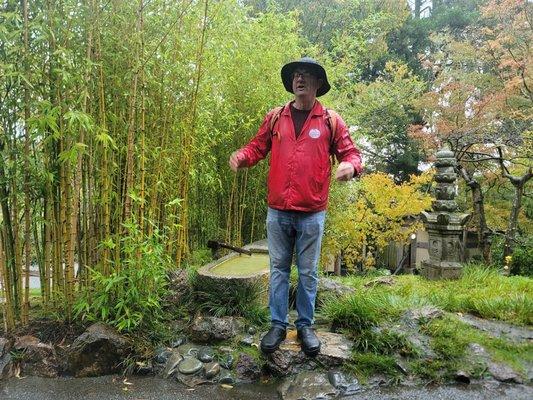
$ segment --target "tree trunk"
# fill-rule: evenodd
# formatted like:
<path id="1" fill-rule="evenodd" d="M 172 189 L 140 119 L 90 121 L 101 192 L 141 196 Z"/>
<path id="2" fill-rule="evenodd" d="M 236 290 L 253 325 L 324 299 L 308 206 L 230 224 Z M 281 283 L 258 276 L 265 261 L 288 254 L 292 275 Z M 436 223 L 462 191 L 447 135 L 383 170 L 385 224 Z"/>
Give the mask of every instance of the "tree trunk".
<path id="1" fill-rule="evenodd" d="M 486 263 L 490 263 L 491 258 L 490 253 L 489 231 L 486 220 L 484 205 L 484 195 L 482 191 L 481 186 L 472 176 L 471 173 L 459 165 L 458 169 L 461 175 L 472 192 L 473 212 L 473 219 L 477 222 L 478 244 L 482 252 L 483 258 Z"/>
<path id="2" fill-rule="evenodd" d="M 508 178 L 514 186 L 515 190 L 512 207 L 510 213 L 508 225 L 505 236 L 504 248 L 503 255 L 504 259 L 512 254 L 516 239 L 519 213 L 522 205 L 522 199 L 525 185 L 533 176 L 533 174 L 530 167 L 530 171 L 521 177 L 515 177 L 506 173 L 504 176 Z"/>

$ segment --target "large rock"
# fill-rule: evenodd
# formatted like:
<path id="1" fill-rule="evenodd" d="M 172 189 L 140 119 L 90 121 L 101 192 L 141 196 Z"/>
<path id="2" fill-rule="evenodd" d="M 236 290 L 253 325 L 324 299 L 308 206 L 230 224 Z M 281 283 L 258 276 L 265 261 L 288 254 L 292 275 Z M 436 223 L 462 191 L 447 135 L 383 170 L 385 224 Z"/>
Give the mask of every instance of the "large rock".
<path id="1" fill-rule="evenodd" d="M 481 318 L 468 314 L 458 314 L 457 317 L 463 322 L 496 338 L 504 338 L 509 341 L 516 343 L 533 342 L 533 329 L 527 326 L 519 326 L 507 323 L 503 321 L 489 320 Z"/>
<path id="2" fill-rule="evenodd" d="M 342 296 L 351 294 L 355 292 L 355 290 L 353 287 L 347 286 L 333 279 L 329 278 L 321 277 L 318 282 L 317 291 L 317 298 L 323 299 L 329 295 Z"/>
<path id="3" fill-rule="evenodd" d="M 176 269 L 169 272 L 168 274 L 169 286 L 168 284 L 169 294 L 166 301 L 172 305 L 179 306 L 183 304 L 187 299 L 190 295 L 192 291 L 192 286 L 190 282 L 187 270 L 183 269 Z"/>
<path id="4" fill-rule="evenodd" d="M 240 353 L 238 357 L 235 368 L 236 373 L 237 377 L 240 381 L 244 381 L 251 382 L 259 380 L 261 376 L 261 368 L 257 362 L 249 355 L 244 353 Z"/>
<path id="5" fill-rule="evenodd" d="M 408 310 L 402 315 L 402 322 L 411 327 L 417 326 L 420 324 L 426 323 L 434 319 L 440 318 L 444 316 L 444 311 L 438 308 L 431 306 L 424 306 L 419 308 Z"/>
<path id="6" fill-rule="evenodd" d="M 241 329 L 243 325 L 239 319 L 234 317 L 223 317 L 197 316 L 193 321 L 190 328 L 190 335 L 192 342 L 209 343 L 215 341 L 221 341 L 230 339 L 236 336 Z"/>
<path id="7" fill-rule="evenodd" d="M 487 370 L 493 378 L 501 382 L 508 383 L 523 383 L 523 378 L 516 372 L 512 368 L 507 365 L 499 363 L 493 361 L 489 353 L 480 345 L 476 343 L 470 343 L 469 348 L 471 355 L 484 362 L 487 366 Z"/>
<path id="8" fill-rule="evenodd" d="M 13 366 L 12 357 L 10 353 L 13 344 L 11 340 L 0 336 L 0 379 L 6 379 L 12 376 L 12 368 Z"/>
<path id="9" fill-rule="evenodd" d="M 285 340 L 276 351 L 268 356 L 266 366 L 274 375 L 285 376 L 297 373 L 303 370 L 309 370 L 314 369 L 320 366 L 327 368 L 339 366 L 346 362 L 350 358 L 350 354 L 353 343 L 342 335 L 334 333 L 317 331 L 317 335 L 321 343 L 321 349 L 319 354 L 314 358 L 307 357 L 301 350 L 301 346 L 296 337 L 297 334 L 295 330 L 289 330 Z"/>
<path id="10" fill-rule="evenodd" d="M 117 333 L 113 328 L 101 323 L 96 323 L 88 328 L 84 333 L 77 338 L 68 350 L 68 362 L 67 367 L 69 372 L 77 377 L 99 376 L 113 373 L 118 371 L 120 362 L 130 353 L 130 343 L 125 337 Z"/>
<path id="11" fill-rule="evenodd" d="M 59 372 L 59 362 L 53 345 L 42 343 L 37 337 L 26 335 L 16 339 L 14 346 L 15 351 L 21 354 L 21 359 L 20 364 L 23 374 L 44 377 L 57 377 Z"/>
<path id="12" fill-rule="evenodd" d="M 488 372 L 497 380 L 501 382 L 508 383 L 515 383 L 522 384 L 523 380 L 521 376 L 510 367 L 504 364 L 489 361 L 487 367 Z"/>

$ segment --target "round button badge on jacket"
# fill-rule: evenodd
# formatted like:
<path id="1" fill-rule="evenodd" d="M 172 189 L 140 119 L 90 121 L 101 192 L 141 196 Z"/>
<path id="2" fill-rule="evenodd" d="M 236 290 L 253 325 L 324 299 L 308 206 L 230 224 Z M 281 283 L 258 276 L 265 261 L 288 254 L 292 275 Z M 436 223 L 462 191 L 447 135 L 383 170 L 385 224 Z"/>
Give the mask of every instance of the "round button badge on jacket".
<path id="1" fill-rule="evenodd" d="M 316 129 L 311 129 L 309 132 L 309 136 L 314 139 L 315 139 L 319 138 L 321 134 L 320 130 Z"/>

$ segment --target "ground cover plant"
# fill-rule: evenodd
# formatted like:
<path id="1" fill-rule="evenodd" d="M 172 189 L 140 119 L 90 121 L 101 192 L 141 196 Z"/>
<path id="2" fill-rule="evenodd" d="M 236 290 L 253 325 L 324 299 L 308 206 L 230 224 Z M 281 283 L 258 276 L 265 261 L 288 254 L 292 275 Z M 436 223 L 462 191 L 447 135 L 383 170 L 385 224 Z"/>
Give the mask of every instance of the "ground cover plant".
<path id="1" fill-rule="evenodd" d="M 498 270 L 481 265 L 471 264 L 465 267 L 462 278 L 456 281 L 429 281 L 419 276 L 409 275 L 382 278 L 374 276 L 352 276 L 337 278 L 343 283 L 355 288 L 355 293 L 345 297 L 331 297 L 325 300 L 321 307 L 321 315 L 329 320 L 334 330 L 342 332 L 351 337 L 355 344 L 349 368 L 363 378 L 377 372 L 398 378 L 404 368 L 419 377 L 428 380 L 442 381 L 451 379 L 460 368 L 474 377 L 480 377 L 487 371 L 484 360 L 470 358 L 471 344 L 476 343 L 484 347 L 493 360 L 507 364 L 520 373 L 525 374 L 525 365 L 533 361 L 533 346 L 527 342 L 514 342 L 504 337 L 494 337 L 463 322 L 460 317 L 468 313 L 487 319 L 493 319 L 520 326 L 531 326 L 533 322 L 531 312 L 533 304 L 533 283 L 530 278 L 518 276 L 504 277 Z M 423 316 L 414 320 L 409 318 L 409 313 L 423 308 L 443 311 L 435 316 Z"/>

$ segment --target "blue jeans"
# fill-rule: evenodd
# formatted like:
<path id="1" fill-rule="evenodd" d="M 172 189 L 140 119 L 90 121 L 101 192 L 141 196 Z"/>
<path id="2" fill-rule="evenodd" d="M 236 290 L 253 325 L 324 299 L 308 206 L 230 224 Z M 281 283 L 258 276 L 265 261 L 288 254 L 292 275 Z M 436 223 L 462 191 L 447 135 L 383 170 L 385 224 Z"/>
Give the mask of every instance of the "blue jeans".
<path id="1" fill-rule="evenodd" d="M 324 228 L 325 211 L 314 212 L 282 211 L 269 208 L 267 215 L 267 232 L 270 261 L 270 279 L 269 304 L 271 315 L 272 326 L 286 328 L 288 324 L 288 305 L 290 272 L 294 251 L 296 255 L 296 263 L 298 270 L 298 283 L 296 301 L 296 306 L 298 317 L 295 323 L 297 329 L 313 324 L 314 313 L 318 279 L 317 268 Z"/>

